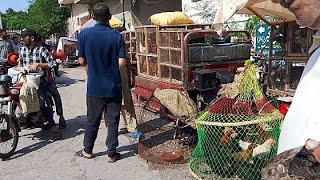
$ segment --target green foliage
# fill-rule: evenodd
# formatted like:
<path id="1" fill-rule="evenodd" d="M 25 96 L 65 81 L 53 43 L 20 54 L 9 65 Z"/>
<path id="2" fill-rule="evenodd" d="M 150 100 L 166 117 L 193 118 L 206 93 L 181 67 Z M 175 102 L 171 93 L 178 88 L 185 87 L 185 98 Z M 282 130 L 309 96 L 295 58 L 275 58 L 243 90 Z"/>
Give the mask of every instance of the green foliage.
<path id="1" fill-rule="evenodd" d="M 70 15 L 70 10 L 66 7 L 61 7 L 58 2 L 58 0 L 31 0 L 29 7 L 27 12 L 16 12 L 11 9 L 9 9 L 3 14 L 4 18 L 4 27 L 7 29 L 16 29 L 31 28 L 35 30 L 39 33 L 44 36 L 49 36 L 55 33 L 64 34 L 67 28 L 67 23 L 66 25 L 67 20 Z"/>
<path id="2" fill-rule="evenodd" d="M 34 0 L 30 5 L 28 11 L 28 17 L 29 25 L 35 30 L 45 36 L 48 36 L 54 33 L 65 33 L 66 29 L 67 29 L 66 22 L 70 14 L 70 12 L 68 8 L 64 7 L 60 7 L 59 3 L 58 5 L 58 0 Z"/>
<path id="3" fill-rule="evenodd" d="M 247 23 L 245 27 L 245 30 L 249 31 L 252 35 L 253 36 L 255 36 L 256 32 L 255 33 L 256 29 L 256 26 L 259 24 L 264 23 L 260 18 L 254 15 L 248 15 L 249 18 Z M 269 17 L 271 16 L 266 16 L 265 19 L 270 22 L 278 20 L 280 20 L 279 18 Z"/>
<path id="4" fill-rule="evenodd" d="M 250 32 L 253 35 L 251 36 L 255 36 L 255 34 L 256 26 L 261 23 L 262 23 L 261 19 L 259 17 L 252 15 L 250 15 L 247 23 L 245 26 L 245 30 Z"/>
<path id="5" fill-rule="evenodd" d="M 27 13 L 22 11 L 16 12 L 12 9 L 10 7 L 3 15 L 2 13 L 2 18 L 4 26 L 7 29 L 17 30 L 21 29 L 25 27 L 27 23 Z"/>

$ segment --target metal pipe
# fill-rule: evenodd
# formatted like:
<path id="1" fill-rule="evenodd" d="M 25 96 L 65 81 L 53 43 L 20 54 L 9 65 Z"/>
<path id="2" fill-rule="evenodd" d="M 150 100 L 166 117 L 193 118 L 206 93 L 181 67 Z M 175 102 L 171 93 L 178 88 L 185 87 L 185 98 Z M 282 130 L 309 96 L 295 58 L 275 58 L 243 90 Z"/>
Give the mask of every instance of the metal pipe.
<path id="1" fill-rule="evenodd" d="M 126 0 L 122 0 L 122 7 L 123 21 L 123 27 L 125 27 L 125 8 L 124 1 Z"/>

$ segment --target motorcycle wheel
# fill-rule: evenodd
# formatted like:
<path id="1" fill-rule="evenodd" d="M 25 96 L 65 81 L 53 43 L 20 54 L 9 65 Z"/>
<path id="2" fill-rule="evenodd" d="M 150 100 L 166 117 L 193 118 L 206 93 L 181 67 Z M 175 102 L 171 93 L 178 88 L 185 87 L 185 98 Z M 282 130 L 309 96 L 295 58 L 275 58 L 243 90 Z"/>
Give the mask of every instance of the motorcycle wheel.
<path id="1" fill-rule="evenodd" d="M 16 149 L 18 144 L 19 134 L 18 132 L 19 130 L 18 124 L 16 123 L 6 115 L 0 115 L 0 158 L 3 159 L 10 157 L 14 153 Z"/>

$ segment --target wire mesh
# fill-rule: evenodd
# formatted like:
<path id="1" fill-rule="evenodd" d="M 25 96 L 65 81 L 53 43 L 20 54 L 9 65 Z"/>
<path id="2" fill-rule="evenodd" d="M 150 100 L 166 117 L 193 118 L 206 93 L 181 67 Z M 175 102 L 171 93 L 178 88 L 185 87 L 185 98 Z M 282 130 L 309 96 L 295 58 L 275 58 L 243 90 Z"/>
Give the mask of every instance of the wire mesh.
<path id="1" fill-rule="evenodd" d="M 187 163 L 189 159 L 192 149 L 189 144 L 194 145 L 196 141 L 196 134 L 195 130 L 188 127 L 182 128 L 178 130 L 175 123 L 165 118 L 161 118 L 148 110 L 144 108 L 140 112 L 139 118 L 139 123 L 138 130 L 144 134 L 140 137 L 140 141 L 138 145 L 138 152 L 140 156 L 150 162 L 162 164 L 169 164 L 171 163 L 176 164 Z M 174 153 L 172 152 L 182 155 L 177 159 L 168 160 L 163 156 L 168 153 Z M 149 107 L 152 102 L 148 101 L 146 106 Z"/>
<path id="2" fill-rule="evenodd" d="M 149 72 L 148 75 L 156 77 L 158 77 L 158 64 L 157 57 L 146 57 L 148 58 L 148 62 L 149 68 L 148 67 Z"/>
<path id="3" fill-rule="evenodd" d="M 136 52 L 136 37 L 134 32 L 130 32 L 131 34 L 130 40 L 131 42 L 131 47 L 130 47 L 132 52 Z"/>
<path id="4" fill-rule="evenodd" d="M 173 68 L 171 68 L 172 74 L 172 81 L 182 81 L 182 69 L 176 68 L 171 67 Z"/>
<path id="5" fill-rule="evenodd" d="M 144 56 L 138 55 L 139 68 L 138 72 L 140 73 L 147 74 L 147 65 L 146 56 Z"/>
<path id="6" fill-rule="evenodd" d="M 147 43 L 146 41 L 147 45 L 147 52 L 148 54 L 152 54 L 156 55 L 157 53 L 157 29 L 154 27 L 147 27 L 146 29 Z"/>
<path id="7" fill-rule="evenodd" d="M 170 38 L 169 33 L 164 31 L 160 31 L 159 34 L 159 46 L 162 47 L 170 47 L 169 43 L 170 41 L 169 42 Z"/>
<path id="8" fill-rule="evenodd" d="M 170 60 L 169 55 L 169 50 L 168 49 L 164 49 L 160 48 L 160 55 L 159 60 L 160 58 L 160 63 L 164 63 L 169 64 Z"/>
<path id="9" fill-rule="evenodd" d="M 161 68 L 160 67 L 161 74 L 161 78 L 164 78 L 169 80 L 172 82 L 182 81 L 182 72 L 180 68 L 178 68 L 182 66 L 181 58 L 183 33 L 182 34 L 183 29 L 174 29 L 171 28 L 167 29 L 162 29 L 159 33 L 159 47 L 160 51 L 159 56 Z"/>
<path id="10" fill-rule="evenodd" d="M 280 131 L 280 127 L 283 117 L 280 112 L 276 109 L 264 98 L 255 75 L 255 69 L 253 65 L 248 65 L 244 73 L 242 80 L 238 83 L 239 93 L 235 98 L 226 97 L 222 97 L 213 104 L 197 119 L 196 123 L 198 134 L 198 144 L 196 148 L 193 152 L 189 164 L 189 168 L 192 175 L 200 179 L 237 179 L 252 180 L 261 179 L 261 170 L 266 164 L 276 153 Z"/>
<path id="11" fill-rule="evenodd" d="M 175 65 L 180 66 L 182 65 L 181 60 L 181 50 L 171 50 L 171 64 Z"/>
<path id="12" fill-rule="evenodd" d="M 144 53 L 142 54 L 146 53 L 146 49 L 145 40 L 144 28 L 136 28 L 136 39 L 138 44 L 137 45 L 137 53 Z"/>
<path id="13" fill-rule="evenodd" d="M 131 64 L 135 64 L 137 63 L 136 52 L 136 41 L 135 32 L 125 31 L 120 33 L 122 34 L 122 35 L 125 42 L 127 55 L 126 59 L 131 61 L 130 62 Z"/>
<path id="14" fill-rule="evenodd" d="M 181 48 L 182 39 L 181 35 L 182 36 L 181 32 L 179 31 L 177 32 L 173 32 L 169 33 L 170 41 L 170 47 L 175 48 Z"/>
<path id="15" fill-rule="evenodd" d="M 123 32 L 121 33 L 125 42 L 130 41 L 130 32 Z"/>
<path id="16" fill-rule="evenodd" d="M 306 62 L 304 61 L 302 62 L 288 62 L 288 76 L 287 76 L 289 84 L 289 88 L 292 89 L 296 89 L 298 85 L 303 72 L 304 68 L 306 64 Z"/>
<path id="17" fill-rule="evenodd" d="M 161 65 L 160 67 L 161 73 L 161 78 L 169 80 L 170 78 L 170 67 L 165 65 Z"/>

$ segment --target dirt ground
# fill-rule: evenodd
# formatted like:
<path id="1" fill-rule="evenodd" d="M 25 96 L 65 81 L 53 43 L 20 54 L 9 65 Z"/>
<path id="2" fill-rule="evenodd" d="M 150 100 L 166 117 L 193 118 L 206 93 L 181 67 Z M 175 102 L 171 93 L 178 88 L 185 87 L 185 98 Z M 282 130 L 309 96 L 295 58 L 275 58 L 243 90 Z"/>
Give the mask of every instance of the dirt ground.
<path id="1" fill-rule="evenodd" d="M 83 68 L 70 68 L 61 70 L 62 77 L 57 79 L 57 83 L 63 100 L 64 112 L 68 124 L 68 128 L 62 131 L 63 135 L 63 139 L 55 142 L 50 141 L 51 133 L 38 130 L 40 129 L 28 130 L 24 130 L 20 134 L 18 146 L 15 154 L 9 159 L 4 160 L 0 162 L 0 180 L 27 179 L 65 179 L 69 180 L 76 179 L 104 179 L 123 180 L 128 179 L 151 180 L 160 180 L 172 179 L 176 180 L 183 179 L 192 179 L 188 172 L 187 164 L 181 165 L 160 166 L 149 163 L 134 153 L 137 147 L 136 142 L 124 135 L 119 136 L 120 145 L 118 150 L 122 155 L 122 160 L 110 165 L 107 161 L 105 138 L 107 129 L 104 127 L 104 123 L 101 123 L 100 129 L 94 150 L 95 158 L 90 160 L 79 158 L 75 156 L 75 152 L 82 148 L 83 135 L 86 118 L 86 106 L 85 102 L 86 84 L 86 76 Z M 120 127 L 124 127 L 123 123 Z"/>

